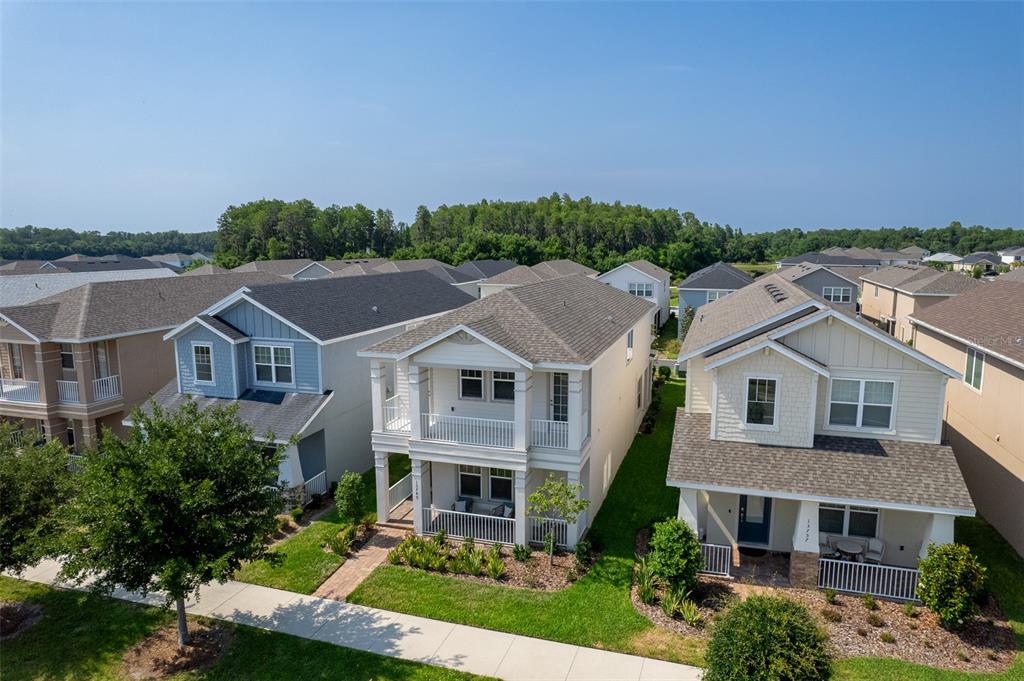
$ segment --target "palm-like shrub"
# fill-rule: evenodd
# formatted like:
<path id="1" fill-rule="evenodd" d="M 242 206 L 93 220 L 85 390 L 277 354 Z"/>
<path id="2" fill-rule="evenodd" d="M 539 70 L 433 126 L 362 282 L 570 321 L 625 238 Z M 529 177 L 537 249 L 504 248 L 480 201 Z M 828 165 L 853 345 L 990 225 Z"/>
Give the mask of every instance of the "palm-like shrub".
<path id="1" fill-rule="evenodd" d="M 919 565 L 920 577 L 918 587 L 918 594 L 924 604 L 938 615 L 945 627 L 959 627 L 974 613 L 976 606 L 975 600 L 983 587 L 986 571 L 966 545 L 952 543 L 942 545 L 930 544 L 925 558 L 921 560 Z"/>
<path id="2" fill-rule="evenodd" d="M 637 582 L 637 594 L 640 601 L 648 606 L 654 602 L 656 595 L 658 583 L 658 579 L 652 563 L 647 556 L 639 557 L 636 576 Z"/>

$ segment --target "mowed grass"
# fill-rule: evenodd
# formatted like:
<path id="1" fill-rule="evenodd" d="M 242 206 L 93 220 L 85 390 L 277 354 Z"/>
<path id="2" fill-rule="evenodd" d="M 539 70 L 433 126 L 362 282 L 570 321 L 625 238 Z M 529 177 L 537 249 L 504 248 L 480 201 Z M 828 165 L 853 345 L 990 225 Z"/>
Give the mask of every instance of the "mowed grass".
<path id="1" fill-rule="evenodd" d="M 381 566 L 348 597 L 351 602 L 455 622 L 586 646 L 604 648 L 694 664 L 703 663 L 704 642 L 657 629 L 635 610 L 630 600 L 635 532 L 657 520 L 675 515 L 678 496 L 676 490 L 664 485 L 676 409 L 684 400 L 684 382 L 671 380 L 663 388 L 663 400 L 654 431 L 648 435 L 638 435 L 619 469 L 603 505 L 595 519 L 590 535 L 604 545 L 603 554 L 587 575 L 567 589 L 552 593 L 480 584 L 401 567 Z"/>
<path id="2" fill-rule="evenodd" d="M 747 273 L 754 277 L 757 277 L 775 270 L 777 266 L 775 262 L 765 262 L 763 263 L 729 263 L 734 267 Z"/>
<path id="3" fill-rule="evenodd" d="M 125 651 L 142 641 L 150 632 L 173 623 L 173 614 L 167 610 L 137 605 L 100 596 L 56 589 L 0 576 L 0 599 L 7 601 L 31 601 L 43 606 L 43 616 L 34 625 L 2 644 L 1 674 L 4 681 L 52 679 L 111 680 L 127 679 L 121 667 Z M 456 681 L 482 678 L 462 673 L 243 626 L 225 625 L 234 627 L 234 639 L 223 657 L 206 672 L 177 675 L 178 679 L 221 681 L 301 679 L 353 679 L 383 681 Z"/>
<path id="4" fill-rule="evenodd" d="M 665 324 L 660 328 L 659 332 L 652 345 L 655 350 L 669 359 L 677 359 L 680 345 L 678 341 L 678 320 L 677 316 L 673 314 Z"/>
<path id="5" fill-rule="evenodd" d="M 670 286 L 670 307 L 678 307 L 679 299 L 679 293 L 678 286 Z"/>

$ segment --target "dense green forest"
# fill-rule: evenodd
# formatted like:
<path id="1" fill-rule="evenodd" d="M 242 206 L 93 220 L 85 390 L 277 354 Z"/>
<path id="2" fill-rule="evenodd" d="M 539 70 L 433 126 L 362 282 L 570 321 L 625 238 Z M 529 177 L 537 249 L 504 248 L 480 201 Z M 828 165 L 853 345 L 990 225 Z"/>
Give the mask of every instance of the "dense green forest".
<path id="1" fill-rule="evenodd" d="M 212 253 L 216 247 L 217 232 L 182 233 L 177 231 L 132 233 L 118 231 L 102 234 L 97 231 L 81 231 L 35 227 L 31 225 L 12 229 L 0 229 L 0 259 L 55 259 L 74 253 L 96 256 L 111 254 L 142 256 L 179 252 L 189 254 L 199 251 Z"/>
<path id="2" fill-rule="evenodd" d="M 960 254 L 1024 244 L 1024 230 L 964 227 L 956 221 L 942 228 L 822 229 L 807 231 L 791 228 L 748 234 L 729 226 L 702 221 L 691 212 L 603 202 L 554 194 L 528 202 L 482 201 L 472 204 L 442 205 L 432 211 L 421 205 L 411 225 L 396 221 L 389 209 L 371 209 L 362 205 L 318 207 L 309 201 L 260 200 L 227 208 L 217 221 L 217 232 L 186 234 L 175 232 L 131 234 L 122 232 L 100 233 L 27 227 L 0 231 L 0 258 L 58 257 L 73 252 L 99 254 L 115 252 L 142 255 L 179 251 L 212 250 L 215 240 L 218 263 L 231 266 L 256 259 L 306 257 L 316 259 L 356 257 L 370 254 L 398 258 L 431 257 L 454 264 L 478 258 L 507 258 L 526 265 L 563 256 L 604 271 L 628 259 L 646 258 L 682 275 L 720 259 L 731 262 L 760 262 L 836 246 L 884 247 L 899 248 L 913 244 L 935 251 L 948 251 Z"/>

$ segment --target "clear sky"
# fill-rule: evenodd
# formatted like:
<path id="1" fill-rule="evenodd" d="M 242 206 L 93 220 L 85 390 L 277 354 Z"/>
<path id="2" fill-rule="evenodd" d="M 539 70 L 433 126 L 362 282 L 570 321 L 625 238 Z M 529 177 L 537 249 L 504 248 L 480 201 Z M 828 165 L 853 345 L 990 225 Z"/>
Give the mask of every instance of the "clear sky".
<path id="1" fill-rule="evenodd" d="M 410 220 L 417 205 L 535 197 L 555 192 L 693 211 L 705 219 L 754 231 L 782 227 L 944 225 L 953 220 L 997 226 L 1024 225 L 1024 3 L 574 4 L 30 4 L 2 3 L 2 173 L 0 223 L 99 229 L 211 229 L 226 206 L 265 197 L 392 208 L 398 219 Z"/>

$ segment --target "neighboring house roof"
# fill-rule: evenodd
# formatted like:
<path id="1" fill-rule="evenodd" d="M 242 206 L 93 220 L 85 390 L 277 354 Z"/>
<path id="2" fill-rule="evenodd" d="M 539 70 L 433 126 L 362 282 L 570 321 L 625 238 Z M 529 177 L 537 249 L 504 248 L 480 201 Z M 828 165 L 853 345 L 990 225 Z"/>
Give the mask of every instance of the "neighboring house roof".
<path id="1" fill-rule="evenodd" d="M 501 273 L 517 266 L 516 262 L 509 260 L 482 259 L 466 262 L 455 268 L 461 272 L 476 279 L 484 279 L 495 276 Z"/>
<path id="2" fill-rule="evenodd" d="M 1000 257 L 990 252 L 974 252 L 962 258 L 959 262 L 962 264 L 977 264 L 983 262 L 988 262 L 994 264 L 1002 263 Z"/>
<path id="3" fill-rule="evenodd" d="M 783 266 L 794 265 L 801 263 L 819 264 L 829 266 L 859 266 L 864 267 L 873 266 L 877 266 L 879 263 L 877 258 L 856 258 L 845 255 L 836 255 L 817 252 L 808 252 L 806 253 L 781 259 L 778 263 Z"/>
<path id="4" fill-rule="evenodd" d="M 487 279 L 483 283 L 496 285 L 511 286 L 517 286 L 555 279 L 576 274 L 589 277 L 597 274 L 596 270 L 579 264 L 573 261 L 564 259 L 544 262 L 531 266 L 516 266 Z"/>
<path id="5" fill-rule="evenodd" d="M 237 399 L 209 397 L 178 392 L 176 378 L 164 386 L 154 394 L 152 399 L 164 410 L 175 411 L 189 401 L 196 402 L 201 409 L 229 405 L 236 406 L 239 419 L 251 427 L 255 437 L 261 439 L 270 431 L 276 441 L 285 441 L 301 431 L 332 397 L 332 391 L 324 394 L 258 390 L 248 389 Z M 151 404 L 147 401 L 139 406 L 145 412 L 151 412 Z"/>
<path id="6" fill-rule="evenodd" d="M 0 277 L 0 299 L 4 306 L 25 305 L 92 282 L 133 280 L 175 277 L 173 270 L 162 268 L 123 270 L 72 273 L 70 272 L 43 274 L 37 273 Z"/>
<path id="7" fill-rule="evenodd" d="M 936 273 L 938 272 L 932 268 L 912 265 L 895 265 L 883 267 L 869 274 L 862 276 L 862 279 L 867 282 L 891 288 L 895 287 L 923 274 Z"/>
<path id="8" fill-rule="evenodd" d="M 241 341 L 249 337 L 246 334 L 229 323 L 217 317 L 206 314 L 203 314 L 196 317 L 201 322 L 220 335 L 230 341 Z"/>
<path id="9" fill-rule="evenodd" d="M 536 364 L 547 363 L 589 365 L 641 319 L 650 315 L 655 307 L 654 303 L 624 292 L 585 276 L 573 275 L 514 287 L 478 300 L 369 347 L 365 352 L 370 355 L 397 356 L 411 352 L 425 343 L 461 331 L 483 338 L 529 363 Z"/>
<path id="10" fill-rule="evenodd" d="M 354 266 L 360 266 L 368 268 L 368 269 L 387 262 L 387 258 L 365 258 L 361 259 L 323 260 L 314 261 L 298 270 L 291 276 L 296 277 L 302 272 L 312 269 L 323 269 L 327 274 L 323 276 L 326 276 L 345 270 Z"/>
<path id="11" fill-rule="evenodd" d="M 929 251 L 921 247 L 914 245 L 910 245 L 899 250 L 899 253 L 916 259 L 922 259 Z"/>
<path id="12" fill-rule="evenodd" d="M 27 305 L 0 308 L 0 316 L 41 341 L 66 341 L 70 342 L 172 328 L 229 294 L 247 285 L 277 281 L 272 275 L 261 273 L 210 275 L 203 277 L 172 277 L 89 283 Z"/>
<path id="13" fill-rule="evenodd" d="M 974 287 L 960 295 L 941 302 L 914 313 L 910 318 L 913 323 L 977 347 L 989 354 L 1004 358 L 1024 369 L 1024 314 L 1020 313 L 1024 303 L 1024 281 L 1007 281 L 1000 284 L 984 284 Z"/>
<path id="14" fill-rule="evenodd" d="M 646 260 L 634 260 L 618 266 L 598 276 L 599 279 L 624 267 L 630 267 L 645 275 L 658 281 L 661 281 L 667 278 L 671 278 L 670 272 Z"/>
<path id="15" fill-rule="evenodd" d="M 547 275 L 548 278 L 575 275 L 581 275 L 591 277 L 598 274 L 597 270 L 568 259 L 557 259 L 559 260 L 544 261 L 533 266 L 533 268 L 543 276 Z"/>
<path id="16" fill-rule="evenodd" d="M 1012 247 L 997 251 L 1000 256 L 1007 255 L 1024 255 L 1024 246 L 1020 246 L 1016 247 Z"/>
<path id="17" fill-rule="evenodd" d="M 27 260 L 13 261 L 0 266 L 0 274 L 5 276 L 36 273 L 42 274 L 53 273 L 84 272 L 113 271 L 145 269 L 157 269 L 163 266 L 159 263 L 152 262 L 143 258 L 134 258 L 126 256 L 92 256 L 72 255 L 56 260 L 49 261 L 41 260 Z"/>
<path id="18" fill-rule="evenodd" d="M 394 260 L 384 262 L 374 268 L 374 270 L 381 273 L 398 272 L 405 272 L 425 270 L 450 284 L 464 283 L 476 280 L 476 278 L 457 270 L 451 266 L 438 260 L 428 259 Z"/>
<path id="19" fill-rule="evenodd" d="M 1024 282 L 1024 267 L 1011 268 L 1010 271 L 999 275 L 995 280 L 997 282 L 1012 282 L 1016 281 L 1020 282 Z"/>
<path id="20" fill-rule="evenodd" d="M 974 507 L 951 448 L 945 445 L 861 438 L 815 435 L 813 448 L 783 447 L 710 439 L 710 414 L 687 414 L 681 408 L 677 412 L 667 478 L 669 484 L 735 492 L 765 491 L 776 497 L 819 498 L 848 503 L 884 507 L 923 507 L 961 515 L 974 515 Z"/>
<path id="21" fill-rule="evenodd" d="M 946 296 L 957 295 L 973 287 L 981 284 L 982 282 L 957 272 L 934 271 L 930 273 L 924 273 L 896 287 L 896 290 L 913 295 L 927 295 Z"/>
<path id="22" fill-rule="evenodd" d="M 724 262 L 720 261 L 692 273 L 679 284 L 679 289 L 703 289 L 736 290 L 745 286 L 755 280 L 749 274 Z"/>
<path id="23" fill-rule="evenodd" d="M 489 284 L 509 286 L 516 286 L 534 283 L 547 280 L 549 278 L 544 277 L 532 268 L 528 266 L 520 265 L 492 277 L 486 279 L 484 283 Z"/>
<path id="24" fill-rule="evenodd" d="M 210 264 L 205 264 L 184 272 L 180 276 L 186 276 L 203 275 L 229 273 L 229 269 Z"/>
<path id="25" fill-rule="evenodd" d="M 813 273 L 822 270 L 840 278 L 848 282 L 853 285 L 859 286 L 859 280 L 844 268 L 839 271 L 833 270 L 823 266 L 806 263 L 799 263 L 799 264 L 779 269 L 775 273 L 790 281 L 796 282 Z"/>
<path id="26" fill-rule="evenodd" d="M 300 258 L 298 259 L 262 260 L 253 261 L 236 267 L 231 270 L 233 272 L 264 272 L 276 275 L 289 277 L 314 262 L 307 258 Z"/>
<path id="27" fill-rule="evenodd" d="M 184 266 L 185 263 L 192 260 L 192 257 L 181 253 L 170 253 L 166 254 L 162 254 L 149 256 L 144 256 L 143 258 L 152 262 L 160 262 L 170 264 L 177 266 Z"/>
<path id="28" fill-rule="evenodd" d="M 854 281 L 859 286 L 863 285 L 861 279 L 865 276 L 875 271 L 879 268 L 872 266 L 863 267 L 849 266 L 826 268 L 835 273 L 847 279 Z"/>
<path id="29" fill-rule="evenodd" d="M 953 263 L 960 262 L 961 256 L 952 253 L 944 252 L 939 252 L 923 258 L 925 262 L 932 262 Z"/>

